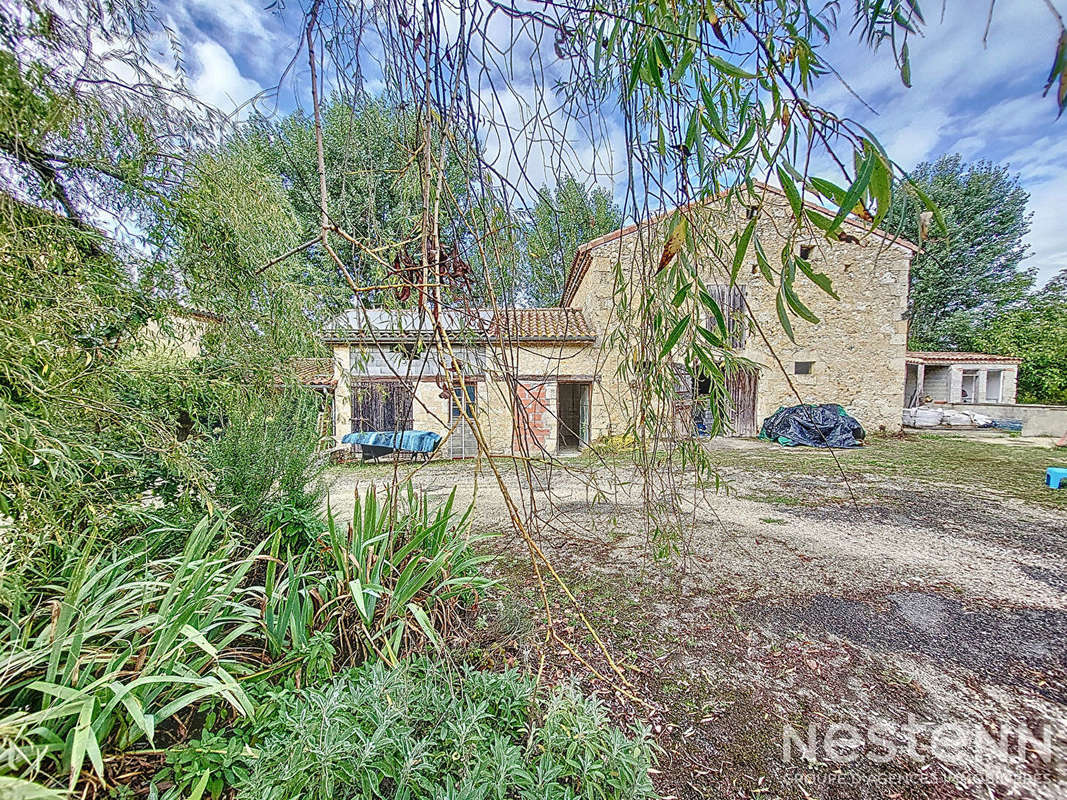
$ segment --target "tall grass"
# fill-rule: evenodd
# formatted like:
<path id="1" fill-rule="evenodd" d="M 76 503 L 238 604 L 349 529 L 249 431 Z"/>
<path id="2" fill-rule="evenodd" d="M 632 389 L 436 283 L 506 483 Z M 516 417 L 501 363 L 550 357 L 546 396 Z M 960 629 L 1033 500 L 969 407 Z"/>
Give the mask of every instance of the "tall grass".
<path id="1" fill-rule="evenodd" d="M 5 618 L 0 640 L 0 702 L 7 712 L 0 719 L 0 761 L 6 769 L 31 776 L 40 773 L 69 775 L 69 787 L 74 786 L 86 760 L 101 778 L 105 777 L 102 753 L 106 742 L 119 750 L 141 739 L 153 744 L 159 732 L 189 707 L 209 696 L 221 697 L 239 713 L 248 713 L 252 708 L 236 677 L 248 667 L 240 639 L 255 634 L 260 625 L 260 612 L 253 593 L 242 587 L 257 554 L 236 559 L 225 535 L 226 519 L 204 518 L 190 531 L 183 550 L 175 557 L 153 559 L 144 545 L 131 553 L 112 551 L 72 559 L 48 584 L 37 588 L 38 602 L 19 619 Z"/>

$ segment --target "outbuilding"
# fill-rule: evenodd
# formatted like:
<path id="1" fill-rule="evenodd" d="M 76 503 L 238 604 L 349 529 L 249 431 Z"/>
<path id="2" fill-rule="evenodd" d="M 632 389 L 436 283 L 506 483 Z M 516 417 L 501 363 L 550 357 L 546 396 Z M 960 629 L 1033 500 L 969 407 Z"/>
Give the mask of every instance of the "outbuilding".
<path id="1" fill-rule="evenodd" d="M 949 352 L 909 351 L 906 356 L 905 405 L 909 408 L 935 403 L 994 404 L 1014 404 L 1016 400 L 1016 384 L 1020 359 L 1011 357 L 969 352 Z"/>

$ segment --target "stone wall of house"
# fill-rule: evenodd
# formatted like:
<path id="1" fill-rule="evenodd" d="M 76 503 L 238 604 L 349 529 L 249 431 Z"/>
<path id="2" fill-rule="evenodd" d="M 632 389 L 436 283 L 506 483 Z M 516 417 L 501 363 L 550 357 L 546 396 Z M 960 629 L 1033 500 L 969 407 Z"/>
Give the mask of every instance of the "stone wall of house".
<path id="1" fill-rule="evenodd" d="M 815 325 L 793 317 L 794 343 L 779 324 L 776 308 L 776 288 L 761 277 L 752 248 L 736 280 L 744 289 L 752 320 L 742 355 L 758 365 L 757 423 L 780 407 L 798 403 L 840 403 L 869 429 L 899 430 L 904 399 L 907 289 L 911 250 L 876 236 L 864 237 L 860 228 L 845 226 L 858 241 L 829 243 L 817 230 L 807 231 L 796 244 L 812 247 L 809 259 L 815 271 L 827 274 L 841 300 L 835 300 L 800 274 L 795 283 L 797 294 L 821 321 Z M 630 232 L 593 250 L 587 272 L 569 305 L 580 308 L 601 337 L 619 323 L 614 313 L 617 274 L 630 286 L 639 284 L 641 267 L 651 276 L 662 252 L 664 234 L 650 235 L 648 230 Z M 732 247 L 727 243 L 732 233 L 748 224 L 744 207 L 728 212 L 716 209 L 695 214 L 693 224 L 697 241 L 714 242 L 716 231 L 723 245 L 709 244 L 702 255 L 702 278 L 709 284 L 728 284 Z M 791 214 L 785 199 L 769 193 L 757 221 L 757 230 L 769 259 L 775 260 L 785 245 L 784 233 L 790 229 Z M 602 382 L 606 382 L 621 354 L 617 351 L 602 354 Z M 628 410 L 622 405 L 608 411 L 607 417 L 617 426 L 625 423 Z M 811 374 L 795 374 L 795 362 L 812 362 Z M 617 383 L 608 394 L 626 396 L 630 393 Z"/>
<path id="2" fill-rule="evenodd" d="M 484 408 L 490 448 L 495 453 L 511 453 L 520 442 L 525 442 L 533 455 L 543 452 L 553 454 L 557 451 L 558 435 L 558 383 L 559 379 L 587 382 L 592 385 L 591 404 L 594 418 L 605 402 L 599 390 L 600 366 L 597 361 L 600 352 L 589 343 L 524 343 L 506 346 L 503 351 L 493 347 L 487 359 L 487 382 Z M 513 376 L 514 382 L 505 379 L 505 375 Z"/>

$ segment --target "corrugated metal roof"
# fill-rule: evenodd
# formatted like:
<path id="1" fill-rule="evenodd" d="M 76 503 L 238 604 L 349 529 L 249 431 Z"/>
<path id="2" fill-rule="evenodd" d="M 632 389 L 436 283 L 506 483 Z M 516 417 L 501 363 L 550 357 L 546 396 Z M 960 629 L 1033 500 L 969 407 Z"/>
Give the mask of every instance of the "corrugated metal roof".
<path id="1" fill-rule="evenodd" d="M 1021 364 L 1021 359 L 1008 356 L 968 352 L 940 351 L 907 351 L 906 356 L 907 361 L 912 363 L 935 364 L 940 365 L 958 363 L 990 363 Z"/>

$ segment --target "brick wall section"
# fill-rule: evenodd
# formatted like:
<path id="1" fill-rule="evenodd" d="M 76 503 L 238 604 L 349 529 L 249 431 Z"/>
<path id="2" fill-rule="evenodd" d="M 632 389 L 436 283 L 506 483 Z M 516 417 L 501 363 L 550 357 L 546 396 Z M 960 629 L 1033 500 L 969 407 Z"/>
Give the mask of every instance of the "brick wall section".
<path id="1" fill-rule="evenodd" d="M 554 452 L 556 443 L 552 439 L 555 409 L 550 401 L 547 383 L 519 383 L 516 392 L 518 403 L 514 413 L 513 428 L 513 448 L 527 447 L 532 454 L 541 452 L 541 448 Z"/>

